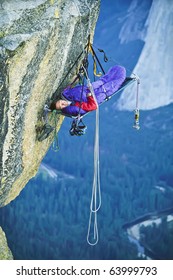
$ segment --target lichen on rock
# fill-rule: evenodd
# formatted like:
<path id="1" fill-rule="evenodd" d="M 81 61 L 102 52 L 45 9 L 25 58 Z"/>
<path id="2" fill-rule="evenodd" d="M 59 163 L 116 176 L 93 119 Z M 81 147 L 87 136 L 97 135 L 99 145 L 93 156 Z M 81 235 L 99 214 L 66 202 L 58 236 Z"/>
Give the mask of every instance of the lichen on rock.
<path id="1" fill-rule="evenodd" d="M 42 122 L 42 117 L 44 105 L 51 99 L 54 94 L 60 95 L 61 89 L 69 83 L 73 77 L 76 71 L 76 67 L 72 68 L 72 73 L 66 77 L 66 75 L 86 44 L 89 33 L 93 37 L 95 25 L 98 17 L 100 0 L 31 0 L 27 1 L 21 0 L 2 0 L 0 6 L 0 111 L 0 200 L 0 206 L 6 205 L 17 196 L 24 187 L 31 177 L 34 177 L 42 160 L 53 140 L 53 135 L 42 142 L 37 141 L 37 134 Z M 58 118 L 57 131 L 63 122 L 64 117 L 59 114 Z"/>

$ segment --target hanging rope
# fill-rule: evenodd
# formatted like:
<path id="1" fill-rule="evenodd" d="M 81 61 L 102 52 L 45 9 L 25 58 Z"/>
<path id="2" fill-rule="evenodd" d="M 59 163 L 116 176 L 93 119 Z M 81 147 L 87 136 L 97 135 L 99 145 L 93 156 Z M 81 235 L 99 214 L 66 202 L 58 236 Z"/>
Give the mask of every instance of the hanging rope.
<path id="1" fill-rule="evenodd" d="M 101 206 L 101 197 L 100 180 L 100 176 L 99 157 L 99 109 L 97 109 L 96 112 L 96 117 L 95 132 L 95 136 L 94 155 L 94 168 L 93 181 L 92 194 L 90 206 L 90 212 L 89 223 L 88 228 L 87 241 L 89 245 L 95 245 L 97 244 L 99 239 L 97 221 L 97 213 Z M 92 230 L 92 221 L 94 226 Z"/>
<path id="2" fill-rule="evenodd" d="M 136 99 L 136 109 L 140 108 L 139 107 L 139 90 L 140 80 L 138 76 L 136 76 L 137 82 L 137 86 Z"/>
<path id="3" fill-rule="evenodd" d="M 96 54 L 90 42 L 89 43 L 89 49 L 93 57 L 94 63 L 96 66 L 96 61 L 97 61 L 104 75 L 105 73 L 105 72 Z M 95 76 L 100 76 L 103 74 L 100 75 L 100 73 L 97 75 Z M 94 67 L 96 67 L 95 65 Z"/>
<path id="4" fill-rule="evenodd" d="M 92 193 L 90 207 L 90 214 L 88 227 L 87 240 L 88 244 L 93 246 L 97 244 L 99 239 L 97 221 L 97 213 L 101 206 L 101 198 L 100 179 L 100 175 L 99 154 L 99 108 L 95 95 L 93 88 L 87 73 L 86 69 L 83 66 L 87 80 L 87 85 L 94 98 L 96 103 L 97 103 L 96 117 L 95 128 L 95 133 L 94 154 L 94 169 L 93 180 Z"/>
<path id="5" fill-rule="evenodd" d="M 86 46 L 85 56 L 82 62 L 82 63 L 81 67 L 79 71 L 81 72 L 80 74 L 80 78 L 82 87 L 80 99 L 80 104 L 78 116 L 80 119 L 81 104 L 82 104 L 83 94 L 85 80 L 85 76 L 87 79 L 88 75 L 88 64 L 89 66 L 88 59 L 89 46 L 90 42 L 90 35 L 89 35 L 88 39 L 87 48 Z"/>
<path id="6" fill-rule="evenodd" d="M 99 47 L 94 44 L 91 46 L 93 47 L 99 51 L 100 52 L 104 54 L 104 61 L 106 62 L 110 61 L 108 62 L 113 62 L 113 63 L 118 65 L 122 65 L 122 62 L 121 62 L 117 60 L 116 60 L 110 56 L 108 58 L 104 50 L 99 48 Z M 127 72 L 132 75 L 137 79 L 135 80 L 139 79 L 139 78 L 136 74 L 131 71 L 133 70 L 127 67 L 125 67 Z"/>

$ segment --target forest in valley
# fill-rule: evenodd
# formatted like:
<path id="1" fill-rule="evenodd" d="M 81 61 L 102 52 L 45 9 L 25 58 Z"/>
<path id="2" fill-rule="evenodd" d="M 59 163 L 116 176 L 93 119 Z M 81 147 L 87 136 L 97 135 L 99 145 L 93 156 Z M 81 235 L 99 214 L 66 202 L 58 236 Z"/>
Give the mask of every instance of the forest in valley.
<path id="1" fill-rule="evenodd" d="M 6 206 L 0 209 L 0 224 L 6 235 L 8 243 L 15 260 L 67 260 L 74 259 L 129 260 L 146 259 L 147 254 L 152 255 L 153 259 L 173 259 L 173 227 L 172 222 L 168 222 L 166 216 L 161 215 L 161 223 L 157 225 L 153 222 L 147 227 L 142 226 L 140 230 L 140 242 L 145 248 L 145 255 L 139 254 L 138 248 L 135 243 L 130 240 L 124 225 L 139 219 L 144 216 L 153 214 L 157 216 L 160 212 L 173 207 L 173 118 L 172 114 L 173 104 L 152 110 L 140 112 L 140 130 L 136 131 L 133 127 L 134 117 L 133 112 L 123 111 L 117 111 L 114 104 L 119 96 L 115 95 L 111 100 L 100 107 L 100 171 L 102 204 L 97 216 L 99 238 L 98 245 L 90 246 L 87 242 L 87 236 L 93 178 L 93 160 L 94 148 L 95 116 L 94 112 L 87 115 L 84 121 L 87 126 L 87 133 L 82 137 L 70 136 L 69 131 L 72 119 L 66 118 L 58 134 L 59 151 L 55 152 L 51 147 L 45 157 L 35 178 L 31 179 L 16 199 Z M 143 8 L 137 11 L 138 18 L 135 12 L 131 14 L 131 22 L 132 28 L 121 31 L 127 18 L 130 1 L 113 1 L 108 5 L 107 1 L 101 1 L 102 6 L 99 20 L 96 27 L 95 40 L 98 46 L 105 49 L 107 55 L 113 64 L 117 63 L 126 66 L 128 76 L 132 71 L 138 60 L 144 45 L 142 34 L 152 1 L 142 1 Z M 147 82 L 159 84 L 160 74 L 153 76 L 149 70 Z M 168 74 L 166 67 L 162 79 Z M 134 18 L 138 28 L 134 29 Z M 152 64 L 156 63 L 153 58 Z M 119 41 L 125 39 L 124 43 Z M 153 36 L 157 39 L 157 34 Z"/>
<path id="2" fill-rule="evenodd" d="M 65 120 L 58 136 L 60 151 L 54 152 L 51 147 L 42 163 L 58 174 L 54 178 L 40 166 L 37 176 L 30 181 L 18 197 L 8 205 L 0 209 L 0 225 L 6 233 L 9 245 L 15 259 L 142 259 L 147 257 L 139 255 L 136 245 L 130 242 L 127 233 L 123 228 L 124 224 L 149 213 L 162 211 L 173 206 L 173 141 L 172 118 L 171 113 L 173 105 L 150 111 L 141 112 L 140 121 L 141 128 L 138 132 L 133 129 L 133 112 L 115 112 L 113 101 L 109 101 L 109 105 L 105 104 L 100 110 L 100 169 L 102 204 L 97 216 L 98 220 L 99 241 L 96 246 L 89 246 L 86 240 L 88 226 L 93 174 L 93 150 L 95 125 L 93 112 L 83 120 L 88 127 L 86 135 L 80 137 L 70 136 L 68 131 L 71 123 L 70 119 Z M 151 226 L 141 229 L 142 237 L 141 241 L 154 251 L 156 258 L 163 259 L 173 259 L 173 254 L 170 248 L 173 241 L 173 226 L 165 222 L 165 217 L 163 217 L 160 226 Z"/>
<path id="3" fill-rule="evenodd" d="M 146 227 L 142 226 L 140 230 L 140 234 L 141 238 L 140 239 L 140 243 L 143 244 L 146 249 L 146 254 L 148 254 L 151 258 L 161 260 L 172 260 L 173 258 L 172 246 L 173 238 L 173 221 L 169 222 L 166 217 L 163 217 L 160 224 L 158 226 L 157 224 L 153 222 L 152 225 Z"/>

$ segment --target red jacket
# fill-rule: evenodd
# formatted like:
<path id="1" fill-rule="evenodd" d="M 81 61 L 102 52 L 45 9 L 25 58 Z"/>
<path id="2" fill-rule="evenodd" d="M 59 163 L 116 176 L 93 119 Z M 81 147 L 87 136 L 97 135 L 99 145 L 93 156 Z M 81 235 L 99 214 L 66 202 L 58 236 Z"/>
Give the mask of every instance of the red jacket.
<path id="1" fill-rule="evenodd" d="M 91 95 L 89 96 L 87 96 L 87 102 L 76 102 L 72 105 L 79 107 L 88 112 L 88 111 L 92 111 L 97 109 L 97 104 L 93 96 Z"/>

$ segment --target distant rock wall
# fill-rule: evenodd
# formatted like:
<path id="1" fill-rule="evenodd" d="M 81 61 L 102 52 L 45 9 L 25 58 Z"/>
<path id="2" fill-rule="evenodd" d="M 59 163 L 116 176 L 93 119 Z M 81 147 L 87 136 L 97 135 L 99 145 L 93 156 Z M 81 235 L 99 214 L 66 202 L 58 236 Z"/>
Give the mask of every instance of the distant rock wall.
<path id="1" fill-rule="evenodd" d="M 43 107 L 51 98 L 56 91 L 59 85 L 62 87 L 68 85 L 75 73 L 76 66 L 70 75 L 64 80 L 64 78 L 85 45 L 89 34 L 93 37 L 95 25 L 98 17 L 99 12 L 100 0 L 31 0 L 27 1 L 21 0 L 3 0 L 0 4 L 0 206 L 6 205 L 17 196 L 24 187 L 31 177 L 35 176 L 39 166 L 49 147 L 53 140 L 53 135 L 42 142 L 37 141 L 37 134 L 42 124 Z M 58 120 L 57 129 L 59 129 L 63 120 L 63 116 L 59 115 Z M 56 94 L 61 94 L 59 89 Z"/>
<path id="2" fill-rule="evenodd" d="M 8 246 L 5 234 L 0 226 L 0 260 L 12 260 L 13 258 L 12 254 Z"/>
<path id="3" fill-rule="evenodd" d="M 165 106 L 173 102 L 173 81 L 172 77 L 173 61 L 172 56 L 173 40 L 171 35 L 173 32 L 173 1 L 169 0 L 153 0 L 145 26 L 141 32 L 141 36 L 145 43 L 143 49 L 133 72 L 140 76 L 141 82 L 139 93 L 139 108 L 143 110 L 149 110 Z M 136 97 L 136 84 L 133 85 L 124 90 L 115 107 L 121 110 L 131 110 L 135 109 Z M 134 17 L 139 26 L 139 18 L 135 18 L 137 7 L 147 3 L 147 1 L 139 1 L 132 1 L 130 16 L 126 23 L 126 33 L 124 28 L 122 28 L 123 37 L 127 37 L 134 38 L 134 34 L 135 34 L 133 21 Z M 139 30 L 136 35 L 138 40 L 139 36 Z M 138 10 L 138 17 L 140 14 Z M 131 26 L 131 32 L 129 31 Z"/>

